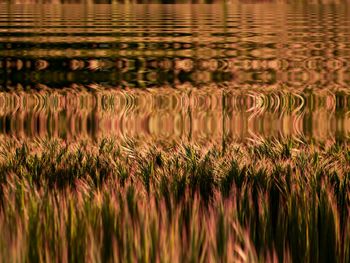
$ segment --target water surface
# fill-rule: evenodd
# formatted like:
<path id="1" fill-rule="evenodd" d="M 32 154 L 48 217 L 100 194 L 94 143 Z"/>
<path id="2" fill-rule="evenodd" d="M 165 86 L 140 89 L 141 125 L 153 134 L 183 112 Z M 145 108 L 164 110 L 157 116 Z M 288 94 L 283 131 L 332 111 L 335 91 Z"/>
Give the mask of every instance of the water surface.
<path id="1" fill-rule="evenodd" d="M 332 140 L 343 141 L 348 139 L 350 130 L 348 93 L 350 78 L 350 19 L 349 4 L 345 2 L 328 4 L 278 3 L 248 3 L 182 4 L 98 4 L 87 2 L 75 4 L 26 4 L 0 3 L 0 130 L 1 138 L 15 137 L 21 140 L 57 137 L 69 140 L 90 139 L 94 140 L 104 136 L 114 136 L 121 139 L 136 139 L 149 142 L 160 141 L 189 141 L 197 143 L 255 140 L 271 137 L 291 137 L 319 141 Z"/>

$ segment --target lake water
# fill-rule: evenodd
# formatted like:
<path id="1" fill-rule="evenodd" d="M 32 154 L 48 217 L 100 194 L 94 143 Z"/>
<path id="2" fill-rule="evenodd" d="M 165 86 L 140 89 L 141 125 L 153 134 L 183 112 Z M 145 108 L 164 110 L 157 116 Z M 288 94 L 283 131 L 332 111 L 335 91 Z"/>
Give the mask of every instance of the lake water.
<path id="1" fill-rule="evenodd" d="M 3 141 L 12 136 L 21 139 L 40 139 L 50 137 L 59 137 L 67 140 L 96 139 L 106 136 L 151 142 L 160 141 L 189 141 L 201 144 L 211 142 L 256 140 L 271 137 L 292 137 L 301 139 L 321 141 L 346 141 L 349 137 L 350 128 L 349 101 L 350 67 L 350 2 L 305 4 L 300 1 L 292 3 L 275 3 L 241 2 L 206 4 L 122 4 L 115 2 L 108 4 L 96 4 L 88 0 L 83 3 L 68 4 L 52 3 L 26 4 L 7 2 L 0 4 L 0 136 Z"/>

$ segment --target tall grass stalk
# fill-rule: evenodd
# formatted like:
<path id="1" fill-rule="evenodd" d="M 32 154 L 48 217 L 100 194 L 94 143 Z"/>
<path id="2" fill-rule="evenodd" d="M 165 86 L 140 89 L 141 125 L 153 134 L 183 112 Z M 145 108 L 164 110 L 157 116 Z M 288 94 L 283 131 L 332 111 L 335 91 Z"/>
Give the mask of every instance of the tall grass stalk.
<path id="1" fill-rule="evenodd" d="M 67 145 L 59 141 L 47 141 L 36 144 L 21 145 L 11 141 L 0 146 L 0 261 L 5 262 L 233 262 L 350 262 L 350 168 L 350 148 L 346 145 L 305 144 L 289 140 L 281 142 L 272 140 L 253 144 L 227 144 L 223 154 L 219 145 L 206 149 L 185 145 L 159 148 L 152 146 L 145 150 L 132 143 L 118 144 L 112 140 L 103 140 L 97 145 Z"/>

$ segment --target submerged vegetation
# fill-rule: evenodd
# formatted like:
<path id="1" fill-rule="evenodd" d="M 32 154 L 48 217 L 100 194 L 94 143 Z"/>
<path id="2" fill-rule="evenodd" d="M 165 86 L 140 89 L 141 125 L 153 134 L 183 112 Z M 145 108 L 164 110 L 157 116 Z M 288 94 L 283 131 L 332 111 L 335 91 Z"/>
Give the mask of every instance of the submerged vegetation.
<path id="1" fill-rule="evenodd" d="M 253 144 L 231 144 L 223 150 L 216 146 L 205 148 L 183 145 L 141 148 L 131 142 L 120 144 L 107 138 L 94 146 L 90 144 L 67 145 L 60 141 L 49 141 L 25 145 L 11 141 L 1 145 L 0 182 L 0 261 L 7 262 L 228 262 L 350 262 L 350 168 L 350 148 L 346 145 L 307 144 L 290 140 L 281 142 L 272 140 Z"/>

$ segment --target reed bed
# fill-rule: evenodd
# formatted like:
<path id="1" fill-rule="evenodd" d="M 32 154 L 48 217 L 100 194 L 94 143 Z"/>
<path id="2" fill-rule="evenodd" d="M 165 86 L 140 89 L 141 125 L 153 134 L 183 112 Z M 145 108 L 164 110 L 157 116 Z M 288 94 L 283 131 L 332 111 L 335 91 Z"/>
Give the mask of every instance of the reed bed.
<path id="1" fill-rule="evenodd" d="M 43 141 L 39 143 L 23 144 L 10 140 L 0 145 L 0 261 L 5 262 L 336 262 L 350 262 L 350 181 L 350 147 L 345 144 L 311 144 L 285 139 L 281 141 L 272 140 L 247 144 L 231 144 L 224 147 L 215 145 L 208 148 L 185 145 L 139 147 L 133 142 L 117 143 L 111 139 L 105 139 L 94 145 L 81 143 L 68 145 L 58 140 Z"/>

